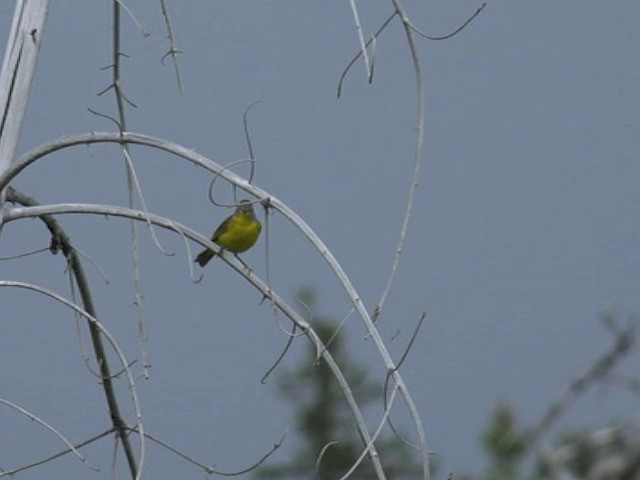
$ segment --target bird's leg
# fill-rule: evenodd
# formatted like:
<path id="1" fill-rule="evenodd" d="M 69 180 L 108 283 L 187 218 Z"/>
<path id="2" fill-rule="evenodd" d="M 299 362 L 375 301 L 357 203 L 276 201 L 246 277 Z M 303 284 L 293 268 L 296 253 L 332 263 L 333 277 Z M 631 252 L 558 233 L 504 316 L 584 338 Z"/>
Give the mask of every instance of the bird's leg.
<path id="1" fill-rule="evenodd" d="M 239 254 L 234 253 L 235 258 L 250 272 L 248 273 L 253 273 L 252 269 L 237 255 Z"/>

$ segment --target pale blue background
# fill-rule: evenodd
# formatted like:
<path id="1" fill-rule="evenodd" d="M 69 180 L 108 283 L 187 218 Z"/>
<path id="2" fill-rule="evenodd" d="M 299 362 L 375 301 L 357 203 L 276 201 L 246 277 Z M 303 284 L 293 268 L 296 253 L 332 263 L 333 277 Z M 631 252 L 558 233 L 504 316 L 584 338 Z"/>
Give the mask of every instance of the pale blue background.
<path id="1" fill-rule="evenodd" d="M 422 310 L 429 316 L 403 371 L 427 428 L 429 446 L 444 464 L 443 473 L 477 471 L 484 465 L 477 438 L 497 400 L 514 403 L 524 422 L 536 422 L 550 402 L 610 344 L 598 315 L 611 308 L 623 319 L 640 310 L 637 293 L 640 286 L 640 142 L 639 4 L 635 1 L 523 2 L 496 0 L 462 34 L 446 42 L 418 41 L 426 79 L 427 115 L 425 165 L 400 269 L 380 326 L 385 339 L 402 330 L 389 347 L 398 359 Z M 170 2 L 186 93 L 177 95 L 172 67 L 159 64 L 168 47 L 158 6 L 126 2 L 153 36 L 144 39 L 129 19 L 124 19 L 123 89 L 140 108 L 128 111 L 129 130 L 167 138 L 224 163 L 247 157 L 241 116 L 249 103 L 264 100 L 250 115 L 258 161 L 256 183 L 297 210 L 323 238 L 350 275 L 366 305 L 373 307 L 383 288 L 395 248 L 412 168 L 415 133 L 415 89 L 408 49 L 398 22 L 377 39 L 375 84 L 368 86 L 360 63 L 346 79 L 343 99 L 335 99 L 336 80 L 359 46 L 347 2 L 237 0 L 206 2 Z M 275 387 L 259 383 L 285 341 L 267 304 L 222 262 L 212 263 L 200 285 L 190 283 L 182 240 L 162 231 L 159 238 L 176 256 L 162 256 L 145 232 L 141 235 L 143 292 L 152 378 L 139 386 L 148 430 L 222 469 L 238 469 L 256 460 L 293 422 L 293 411 L 275 397 Z M 83 363 L 70 312 L 32 293 L 0 290 L 3 313 L 0 338 L 0 398 L 14 401 L 52 423 L 75 442 L 109 427 L 102 391 Z M 94 96 L 111 82 L 101 67 L 110 64 L 110 2 L 53 1 L 19 152 L 67 134 L 113 129 L 111 123 L 87 113 L 87 106 L 114 115 L 113 95 Z M 112 282 L 108 285 L 87 265 L 103 321 L 120 340 L 130 359 L 140 358 L 134 320 L 128 223 L 115 219 L 67 217 L 61 219 L 78 247 L 100 264 Z M 126 205 L 123 161 L 116 146 L 74 148 L 39 162 L 16 180 L 14 185 L 44 202 L 99 202 Z M 159 152 L 132 148 L 150 210 L 209 233 L 229 211 L 213 208 L 207 201 L 209 174 Z M 303 284 L 318 288 L 320 313 L 343 319 L 349 305 L 326 268 L 297 232 L 276 215 L 269 220 L 273 287 L 288 298 Z M 63 447 L 45 431 L 8 408 L 0 408 L 0 467 L 9 469 Z M 562 420 L 560 427 L 595 427 L 638 414 L 637 397 L 609 386 L 591 392 Z M 0 278 L 34 282 L 68 295 L 62 258 L 43 255 L 0 264 Z M 479 6 L 467 0 L 451 2 L 406 2 L 414 23 L 436 36 L 450 31 Z M 70 456 L 25 474 L 20 478 L 108 478 L 112 440 L 104 440 L 85 451 L 104 471 L 95 475 Z M 4 227 L 0 256 L 47 246 L 49 239 L 38 221 L 25 221 Z M 201 472 L 149 444 L 147 477 L 201 478 Z M 373 378 L 380 380 L 385 374 L 354 319 L 350 328 L 353 355 L 373 366 Z M 365 32 L 373 32 L 392 10 L 389 2 L 359 2 Z M 0 39 L 7 38 L 14 2 L 0 2 Z M 265 241 L 243 257 L 264 276 Z M 292 369 L 308 345 L 300 339 L 285 364 Z M 276 459 L 284 460 L 296 441 L 291 435 Z M 621 371 L 637 372 L 638 357 L 627 359 Z"/>

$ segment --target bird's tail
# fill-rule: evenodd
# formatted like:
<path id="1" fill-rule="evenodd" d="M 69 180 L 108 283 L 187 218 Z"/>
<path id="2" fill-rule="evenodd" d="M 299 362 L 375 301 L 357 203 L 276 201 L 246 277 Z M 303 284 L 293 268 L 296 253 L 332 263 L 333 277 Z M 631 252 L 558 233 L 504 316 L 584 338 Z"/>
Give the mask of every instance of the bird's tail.
<path id="1" fill-rule="evenodd" d="M 195 258 L 195 262 L 199 264 L 202 268 L 203 267 L 215 256 L 215 252 L 214 251 L 209 249 L 205 249 Z"/>

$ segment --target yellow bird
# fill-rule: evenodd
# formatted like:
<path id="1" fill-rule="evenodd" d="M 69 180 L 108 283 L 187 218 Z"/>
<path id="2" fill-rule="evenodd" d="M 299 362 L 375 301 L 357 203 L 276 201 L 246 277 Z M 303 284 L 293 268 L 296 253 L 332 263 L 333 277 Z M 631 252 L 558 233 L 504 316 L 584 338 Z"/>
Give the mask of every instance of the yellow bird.
<path id="1" fill-rule="evenodd" d="M 246 251 L 256 243 L 261 231 L 261 224 L 256 218 L 251 202 L 245 199 L 240 201 L 234 213 L 222 222 L 215 231 L 212 237 L 211 241 L 224 249 L 236 254 Z M 205 249 L 196 257 L 195 261 L 203 268 L 215 255 L 215 251 L 209 249 Z"/>

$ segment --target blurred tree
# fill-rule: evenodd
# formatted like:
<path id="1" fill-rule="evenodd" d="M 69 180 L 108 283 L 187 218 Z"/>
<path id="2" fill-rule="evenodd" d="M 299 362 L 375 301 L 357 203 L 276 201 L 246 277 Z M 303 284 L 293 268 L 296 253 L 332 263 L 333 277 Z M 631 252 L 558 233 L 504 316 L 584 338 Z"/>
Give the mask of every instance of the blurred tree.
<path id="1" fill-rule="evenodd" d="M 482 435 L 481 444 L 489 460 L 489 464 L 486 475 L 476 476 L 467 475 L 459 477 L 460 480 L 478 480 L 482 479 L 501 480 L 517 480 L 526 478 L 520 475 L 520 465 L 526 453 L 526 437 L 517 426 L 515 414 L 510 406 L 506 404 L 501 404 L 496 408 L 486 429 Z"/>
<path id="2" fill-rule="evenodd" d="M 292 371 L 284 371 L 278 378 L 278 393 L 295 408 L 296 451 L 289 461 L 261 466 L 253 476 L 257 479 L 336 479 L 349 470 L 363 451 L 363 443 L 356 433 L 352 416 L 341 391 L 325 363 L 316 361 L 316 349 L 310 347 L 299 368 Z M 374 401 L 381 402 L 382 392 L 380 387 L 367 380 L 367 370 L 350 358 L 344 346 L 343 333 L 330 340 L 338 326 L 329 319 L 320 317 L 314 314 L 313 326 L 325 344 L 330 343 L 328 349 L 342 369 L 355 397 L 363 408 Z M 420 478 L 421 466 L 417 463 L 415 453 L 392 433 L 378 438 L 376 446 L 384 463 L 385 472 L 388 479 L 411 479 Z M 373 467 L 367 456 L 350 478 L 356 480 L 375 478 Z M 315 312 L 315 295 L 312 289 L 302 289 L 296 297 L 311 310 Z M 321 460 L 316 467 L 317 460 L 324 448 Z"/>
<path id="3" fill-rule="evenodd" d="M 518 427 L 514 410 L 510 405 L 502 404 L 495 409 L 490 422 L 482 437 L 482 446 L 489 460 L 487 471 L 484 475 L 468 475 L 456 476 L 455 480 L 576 480 L 580 479 L 597 480 L 640 480 L 640 432 L 629 423 L 614 425 L 598 430 L 567 431 L 558 435 L 559 440 L 554 446 L 540 449 L 534 453 L 538 456 L 533 462 L 525 462 L 527 456 L 533 448 L 525 431 Z"/>
<path id="4" fill-rule="evenodd" d="M 489 460 L 487 472 L 480 476 L 474 475 L 458 476 L 456 480 L 575 480 L 579 479 L 596 480 L 640 480 L 640 433 L 637 419 L 630 419 L 596 430 L 566 431 L 559 434 L 556 441 L 550 441 L 544 438 L 552 425 L 571 407 L 576 399 L 596 384 L 609 383 L 619 385 L 632 393 L 639 393 L 640 381 L 636 378 L 626 379 L 615 373 L 615 368 L 635 350 L 638 334 L 638 319 L 632 316 L 627 322 L 622 322 L 611 314 L 604 313 L 602 319 L 606 330 L 613 340 L 610 345 L 601 355 L 594 359 L 581 375 L 571 381 L 556 401 L 551 402 L 537 424 L 525 430 L 518 426 L 513 408 L 505 404 L 497 406 L 487 428 L 482 437 L 482 446 Z"/>

